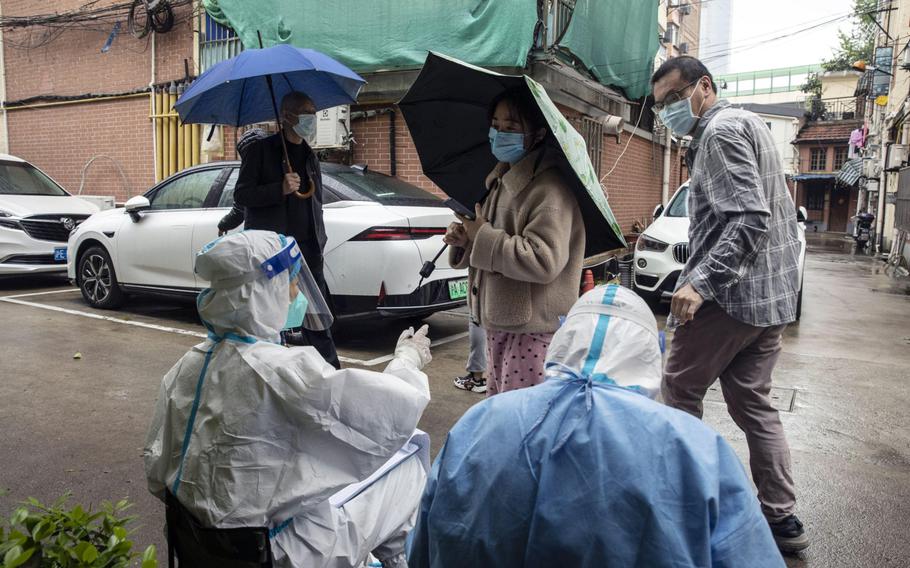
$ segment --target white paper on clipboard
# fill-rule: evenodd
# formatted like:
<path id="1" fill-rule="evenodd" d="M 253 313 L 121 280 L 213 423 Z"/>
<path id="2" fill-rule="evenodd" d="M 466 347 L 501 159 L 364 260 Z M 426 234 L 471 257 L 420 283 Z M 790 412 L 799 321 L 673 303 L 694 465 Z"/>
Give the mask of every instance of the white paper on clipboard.
<path id="1" fill-rule="evenodd" d="M 361 482 L 349 485 L 328 498 L 330 503 L 333 507 L 339 508 L 357 496 L 390 471 L 408 459 L 419 459 L 428 473 L 429 471 L 429 435 L 417 429 L 407 443 L 383 465 L 367 478 Z"/>

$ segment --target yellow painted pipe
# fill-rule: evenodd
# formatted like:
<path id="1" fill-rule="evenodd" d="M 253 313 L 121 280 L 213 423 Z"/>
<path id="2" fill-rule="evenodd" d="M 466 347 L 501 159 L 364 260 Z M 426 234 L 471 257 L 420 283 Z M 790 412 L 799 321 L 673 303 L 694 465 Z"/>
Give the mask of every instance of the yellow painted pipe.
<path id="1" fill-rule="evenodd" d="M 154 122 L 156 130 L 156 146 L 155 150 L 157 159 L 156 181 L 161 181 L 164 177 L 164 173 L 165 169 L 163 148 L 165 147 L 163 137 L 164 130 L 161 116 L 163 104 L 163 94 L 159 88 L 155 92 L 155 115 Z"/>
<path id="2" fill-rule="evenodd" d="M 193 165 L 197 165 L 201 163 L 200 129 L 201 125 L 195 124 L 190 126 L 191 130 L 191 141 L 192 163 Z"/>
<path id="3" fill-rule="evenodd" d="M 190 167 L 194 165 L 192 161 L 192 131 L 193 125 L 189 124 L 184 124 L 182 128 L 183 132 L 183 144 L 182 149 L 183 155 L 183 159 L 185 167 Z"/>
<path id="4" fill-rule="evenodd" d="M 168 110 L 169 112 L 168 125 L 170 133 L 169 138 L 169 149 L 171 170 L 167 174 L 172 175 L 180 170 L 179 165 L 179 155 L 178 148 L 179 144 L 178 133 L 178 123 L 177 116 L 173 108 L 177 98 L 175 85 L 172 83 L 168 90 Z"/>
<path id="5" fill-rule="evenodd" d="M 158 119 L 162 130 L 161 145 L 160 150 L 162 157 L 162 162 L 163 166 L 162 173 L 162 179 L 167 178 L 171 173 L 170 150 L 170 134 L 169 121 L 167 109 L 169 102 L 169 98 L 165 88 L 161 88 L 161 107 L 158 114 L 163 115 Z"/>

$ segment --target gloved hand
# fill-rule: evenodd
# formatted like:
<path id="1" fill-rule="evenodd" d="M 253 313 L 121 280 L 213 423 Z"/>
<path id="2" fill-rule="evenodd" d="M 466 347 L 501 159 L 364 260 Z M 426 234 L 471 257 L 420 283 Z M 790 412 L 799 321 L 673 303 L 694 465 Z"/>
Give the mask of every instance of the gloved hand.
<path id="1" fill-rule="evenodd" d="M 398 358 L 414 366 L 419 370 L 426 366 L 432 359 L 430 348 L 430 340 L 427 336 L 428 329 L 428 325 L 424 324 L 416 333 L 412 327 L 403 331 L 399 338 L 394 354 Z"/>

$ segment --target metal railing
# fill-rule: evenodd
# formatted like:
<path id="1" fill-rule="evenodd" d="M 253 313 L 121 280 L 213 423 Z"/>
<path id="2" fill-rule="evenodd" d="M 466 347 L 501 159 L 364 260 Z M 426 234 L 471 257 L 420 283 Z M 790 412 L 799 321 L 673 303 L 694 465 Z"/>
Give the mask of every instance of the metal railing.
<path id="1" fill-rule="evenodd" d="M 539 13 L 543 15 L 543 28 L 538 38 L 538 48 L 545 49 L 557 45 L 565 34 L 568 28 L 576 4 L 576 0 L 539 0 Z"/>
<path id="2" fill-rule="evenodd" d="M 806 115 L 808 120 L 819 121 L 852 120 L 862 120 L 864 116 L 866 100 L 862 97 L 853 97 L 826 99 L 820 99 L 812 97 L 806 100 Z"/>

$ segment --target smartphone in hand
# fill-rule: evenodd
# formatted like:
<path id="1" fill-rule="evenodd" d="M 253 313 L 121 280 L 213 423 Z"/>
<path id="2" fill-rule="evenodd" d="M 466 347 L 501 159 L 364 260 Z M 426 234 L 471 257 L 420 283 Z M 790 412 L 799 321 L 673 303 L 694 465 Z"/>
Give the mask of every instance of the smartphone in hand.
<path id="1" fill-rule="evenodd" d="M 451 198 L 447 199 L 443 203 L 457 214 L 468 219 L 473 220 L 476 218 L 475 211 L 462 204 L 462 203 Z"/>

